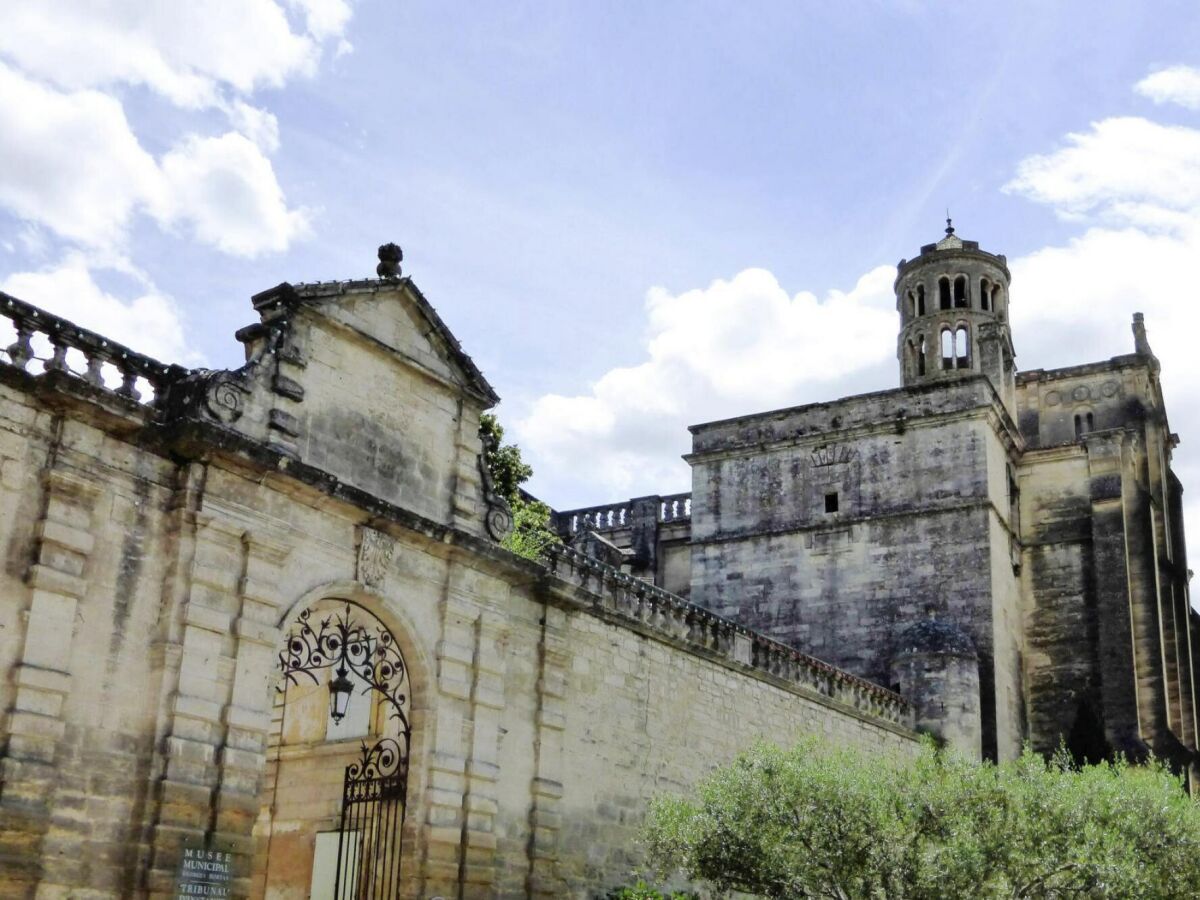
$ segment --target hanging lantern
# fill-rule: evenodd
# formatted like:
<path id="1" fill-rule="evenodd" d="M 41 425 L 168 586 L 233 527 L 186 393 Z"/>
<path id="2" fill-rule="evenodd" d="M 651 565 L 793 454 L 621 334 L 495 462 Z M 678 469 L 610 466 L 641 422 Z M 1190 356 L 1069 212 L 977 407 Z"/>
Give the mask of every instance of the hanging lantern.
<path id="1" fill-rule="evenodd" d="M 340 666 L 336 673 L 336 677 L 330 681 L 329 687 L 330 697 L 330 715 L 335 725 L 340 724 L 347 712 L 350 699 L 353 690 L 353 686 L 347 675 L 347 670 Z"/>

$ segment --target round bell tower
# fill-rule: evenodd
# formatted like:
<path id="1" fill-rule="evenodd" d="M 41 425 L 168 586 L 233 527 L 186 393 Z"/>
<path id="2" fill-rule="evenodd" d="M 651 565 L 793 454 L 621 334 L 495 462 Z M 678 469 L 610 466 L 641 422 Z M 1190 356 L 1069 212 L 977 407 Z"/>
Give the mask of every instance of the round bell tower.
<path id="1" fill-rule="evenodd" d="M 962 240 L 957 235 L 949 217 L 944 237 L 936 243 L 923 246 L 917 258 L 900 262 L 894 287 L 901 324 L 898 349 L 902 385 L 907 386 L 958 378 L 969 374 L 982 373 L 988 376 L 1011 413 L 1015 391 L 1015 365 L 1008 318 L 1010 276 L 1005 257 L 980 250 L 978 242 Z"/>

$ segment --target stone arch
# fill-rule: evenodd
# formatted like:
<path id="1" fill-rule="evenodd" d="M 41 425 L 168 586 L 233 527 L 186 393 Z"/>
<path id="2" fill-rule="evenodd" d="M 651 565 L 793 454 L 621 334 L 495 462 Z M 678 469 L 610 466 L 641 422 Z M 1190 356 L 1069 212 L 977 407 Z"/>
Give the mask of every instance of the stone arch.
<path id="1" fill-rule="evenodd" d="M 259 813 L 255 828 L 255 848 L 250 897 L 258 898 L 281 891 L 309 897 L 314 869 L 319 876 L 328 857 L 316 858 L 336 846 L 346 766 L 361 759 L 365 749 L 384 738 L 394 738 L 397 725 L 387 714 L 387 704 L 356 689 L 351 702 L 370 700 L 367 733 L 340 734 L 327 721 L 324 736 L 287 717 L 297 695 L 277 690 L 285 681 L 277 662 L 269 682 L 271 714 Z M 417 895 L 419 870 L 425 843 L 421 825 L 420 800 L 426 789 L 426 765 L 432 744 L 430 708 L 434 687 L 430 656 L 417 637 L 419 630 L 401 606 L 357 581 L 341 581 L 320 585 L 296 599 L 277 619 L 280 651 L 304 613 L 332 615 L 347 608 L 354 621 L 383 628 L 394 641 L 406 669 L 405 694 L 409 731 L 406 812 L 400 835 L 402 896 Z M 328 678 L 300 696 L 310 716 L 328 716 Z M 320 703 L 312 703 L 312 693 L 319 695 Z"/>

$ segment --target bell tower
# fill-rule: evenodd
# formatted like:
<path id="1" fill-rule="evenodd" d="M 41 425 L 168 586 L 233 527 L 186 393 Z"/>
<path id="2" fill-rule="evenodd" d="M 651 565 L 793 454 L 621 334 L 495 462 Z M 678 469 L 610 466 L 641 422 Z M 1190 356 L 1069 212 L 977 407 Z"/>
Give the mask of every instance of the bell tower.
<path id="1" fill-rule="evenodd" d="M 1010 276 L 1005 257 L 980 250 L 978 242 L 962 240 L 956 234 L 949 217 L 942 240 L 922 247 L 918 258 L 900 261 L 894 288 L 901 321 L 898 349 L 902 385 L 909 386 L 953 379 L 977 372 L 988 376 L 1010 414 L 1015 416 L 1015 360 L 1008 318 Z"/>

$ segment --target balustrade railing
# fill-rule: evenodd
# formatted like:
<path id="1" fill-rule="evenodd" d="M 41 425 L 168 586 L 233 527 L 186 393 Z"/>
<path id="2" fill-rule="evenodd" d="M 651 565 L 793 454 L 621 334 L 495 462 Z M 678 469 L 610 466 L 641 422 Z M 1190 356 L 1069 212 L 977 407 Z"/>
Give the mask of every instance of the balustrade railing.
<path id="1" fill-rule="evenodd" d="M 165 364 L 4 293 L 0 293 L 0 362 L 35 376 L 56 372 L 75 377 L 95 387 L 146 405 L 154 405 L 163 395 L 168 384 L 185 372 L 181 367 Z"/>
<path id="2" fill-rule="evenodd" d="M 913 708 L 903 697 L 866 679 L 860 678 L 686 601 L 677 596 L 563 545 L 550 545 L 545 552 L 545 562 L 554 576 L 592 594 L 594 607 L 692 645 L 817 692 L 826 697 L 874 717 L 906 727 L 914 726 Z"/>
<path id="3" fill-rule="evenodd" d="M 682 493 L 661 497 L 658 520 L 661 523 L 675 522 L 690 519 L 691 513 L 691 493 Z"/>
<path id="4" fill-rule="evenodd" d="M 584 530 L 609 531 L 632 526 L 633 500 L 624 502 L 557 512 L 556 522 L 559 533 L 567 537 Z M 656 522 L 662 523 L 689 521 L 691 514 L 691 493 L 681 493 L 657 498 Z"/>

